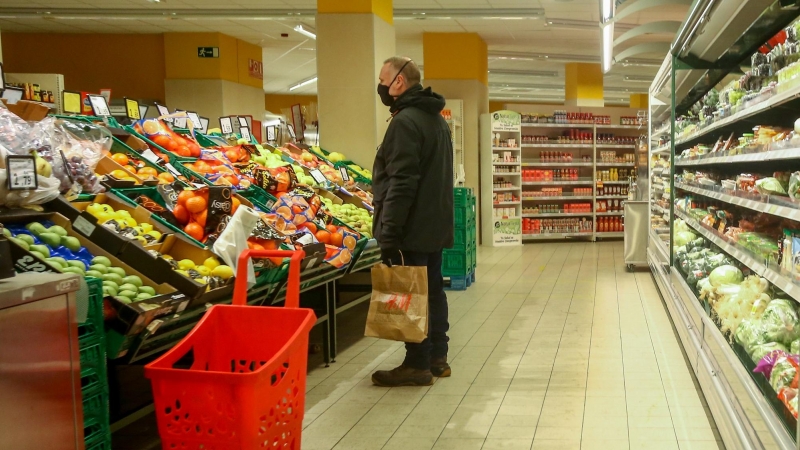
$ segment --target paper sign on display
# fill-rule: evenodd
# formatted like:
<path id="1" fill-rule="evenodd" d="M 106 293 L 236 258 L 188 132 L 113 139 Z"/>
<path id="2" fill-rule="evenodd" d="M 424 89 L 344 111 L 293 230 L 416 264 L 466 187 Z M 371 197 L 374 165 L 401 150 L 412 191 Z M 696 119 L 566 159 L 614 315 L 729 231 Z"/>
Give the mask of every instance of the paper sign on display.
<path id="1" fill-rule="evenodd" d="M 292 138 L 293 139 L 297 138 L 296 137 L 295 131 L 293 125 L 289 124 L 287 126 L 289 133 Z"/>
<path id="2" fill-rule="evenodd" d="M 93 114 L 98 117 L 107 117 L 111 116 L 110 111 L 108 105 L 104 96 L 93 94 L 88 95 L 93 112 Z"/>
<path id="3" fill-rule="evenodd" d="M 521 245 L 522 241 L 521 223 L 521 219 L 494 219 L 493 242 L 495 246 Z"/>
<path id="4" fill-rule="evenodd" d="M 245 127 L 243 127 L 239 129 L 242 138 L 248 141 L 252 141 L 252 139 L 249 128 Z"/>
<path id="5" fill-rule="evenodd" d="M 187 116 L 183 116 L 181 117 L 175 117 L 173 120 L 174 126 L 177 128 L 187 128 L 187 121 L 188 117 Z M 186 113 L 186 111 L 180 110 L 176 110 L 175 113 Z"/>
<path id="6" fill-rule="evenodd" d="M 200 130 L 202 134 L 207 134 L 208 131 L 209 119 L 205 117 L 199 117 L 200 123 Z"/>
<path id="7" fill-rule="evenodd" d="M 134 120 L 138 120 L 142 118 L 140 109 L 139 104 L 136 100 L 124 98 L 126 110 L 126 115 L 129 119 Z"/>
<path id="8" fill-rule="evenodd" d="M 154 153 L 149 149 L 147 149 L 142 152 L 141 153 L 142 158 L 143 157 L 152 163 L 157 164 L 162 160 Z"/>
<path id="9" fill-rule="evenodd" d="M 350 180 L 349 173 L 348 173 L 346 168 L 342 166 L 342 167 L 339 168 L 343 181 L 345 181 L 345 182 Z"/>
<path id="10" fill-rule="evenodd" d="M 193 128 L 196 129 L 200 129 L 202 127 L 199 115 L 195 112 L 191 111 L 187 111 L 188 118 L 191 120 Z"/>
<path id="11" fill-rule="evenodd" d="M 232 134 L 233 132 L 232 120 L 231 117 L 220 117 L 219 120 L 221 130 L 222 134 Z"/>
<path id="12" fill-rule="evenodd" d="M 514 111 L 497 111 L 492 114 L 492 132 L 519 132 L 521 128 L 521 115 Z"/>
<path id="13" fill-rule="evenodd" d="M 169 163 L 166 163 L 164 166 L 171 174 L 177 177 L 181 176 L 181 173 L 173 166 Z"/>
<path id="14" fill-rule="evenodd" d="M 327 180 L 327 179 L 322 172 L 318 169 L 311 169 L 309 172 L 312 177 L 317 183 L 322 184 L 328 181 Z"/>
<path id="15" fill-rule="evenodd" d="M 155 103 L 155 105 L 158 111 L 160 117 L 161 116 L 165 116 L 170 114 L 169 110 L 166 106 Z M 171 119 L 164 119 L 167 121 L 171 122 Z"/>
<path id="16" fill-rule="evenodd" d="M 36 189 L 38 186 L 36 171 L 36 162 L 34 157 L 27 155 L 8 155 L 6 159 L 7 177 L 9 190 L 27 190 Z"/>
<path id="17" fill-rule="evenodd" d="M 79 92 L 63 91 L 62 95 L 63 107 L 64 112 L 68 114 L 81 114 L 81 96 Z"/>
<path id="18" fill-rule="evenodd" d="M 270 141 L 275 141 L 276 139 L 276 127 L 272 126 L 268 126 L 270 127 L 267 127 L 267 140 Z"/>
<path id="19" fill-rule="evenodd" d="M 249 127 L 249 125 L 247 119 L 244 117 L 237 117 L 239 124 L 240 127 Z"/>

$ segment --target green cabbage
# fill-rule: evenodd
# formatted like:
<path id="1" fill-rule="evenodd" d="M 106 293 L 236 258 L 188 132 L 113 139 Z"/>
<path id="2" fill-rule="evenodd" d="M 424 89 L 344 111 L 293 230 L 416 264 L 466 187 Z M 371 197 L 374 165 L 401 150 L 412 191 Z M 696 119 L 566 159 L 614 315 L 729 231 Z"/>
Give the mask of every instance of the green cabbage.
<path id="1" fill-rule="evenodd" d="M 763 344 L 765 342 L 759 328 L 760 324 L 760 320 L 752 318 L 744 319 L 737 328 L 734 334 L 735 340 L 746 350 L 748 354 L 752 354 L 752 348 L 757 345 Z"/>
<path id="2" fill-rule="evenodd" d="M 743 280 L 743 274 L 739 269 L 731 265 L 723 265 L 714 269 L 709 276 L 709 280 L 713 287 L 717 287 L 728 284 L 740 284 Z"/>
<path id="3" fill-rule="evenodd" d="M 754 345 L 750 354 L 751 358 L 756 364 L 765 356 L 771 352 L 777 350 L 787 351 L 786 347 L 779 343 L 773 342 L 769 342 L 767 343 Z"/>
<path id="4" fill-rule="evenodd" d="M 683 246 L 696 239 L 697 237 L 693 232 L 689 231 L 675 231 L 674 246 Z"/>
<path id="5" fill-rule="evenodd" d="M 790 353 L 795 355 L 800 354 L 800 339 L 799 339 L 792 342 L 790 348 Z"/>
<path id="6" fill-rule="evenodd" d="M 773 194 L 783 195 L 787 195 L 786 191 L 777 178 L 768 177 L 755 181 L 755 187 L 758 192 L 762 194 L 772 195 Z"/>
<path id="7" fill-rule="evenodd" d="M 764 335 L 768 340 L 788 344 L 800 337 L 800 320 L 793 304 L 789 300 L 777 299 L 768 304 L 761 319 Z"/>

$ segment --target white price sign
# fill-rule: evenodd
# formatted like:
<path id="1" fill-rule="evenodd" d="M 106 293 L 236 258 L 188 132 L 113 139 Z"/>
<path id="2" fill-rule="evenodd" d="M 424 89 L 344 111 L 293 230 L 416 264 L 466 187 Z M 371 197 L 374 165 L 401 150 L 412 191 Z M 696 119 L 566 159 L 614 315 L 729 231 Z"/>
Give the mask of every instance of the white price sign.
<path id="1" fill-rule="evenodd" d="M 201 121 L 199 116 L 196 112 L 188 111 L 187 114 L 190 120 L 191 120 L 192 126 L 195 129 L 201 129 L 202 127 Z"/>
<path id="2" fill-rule="evenodd" d="M 249 128 L 245 127 L 241 127 L 243 128 L 240 128 L 240 133 L 242 138 L 250 142 L 252 140 Z"/>
<path id="3" fill-rule="evenodd" d="M 36 189 L 38 186 L 36 171 L 36 162 L 34 156 L 13 155 L 9 155 L 6 160 L 7 176 L 9 190 L 29 190 Z"/>
<path id="4" fill-rule="evenodd" d="M 141 151 L 142 158 L 143 157 L 152 163 L 157 164 L 159 164 L 161 160 L 152 150 L 148 149 L 147 149 L 142 152 Z"/>
<path id="5" fill-rule="evenodd" d="M 221 131 L 223 135 L 232 134 L 233 132 L 232 120 L 231 117 L 220 117 L 219 120 Z"/>
<path id="6" fill-rule="evenodd" d="M 346 182 L 350 180 L 349 174 L 344 166 L 343 166 L 339 168 L 342 178 L 342 180 Z"/>
<path id="7" fill-rule="evenodd" d="M 249 129 L 249 124 L 246 117 L 237 117 L 239 124 L 240 127 L 248 127 Z"/>
<path id="8" fill-rule="evenodd" d="M 318 169 L 311 169 L 309 172 L 312 177 L 316 182 L 320 184 L 324 184 L 327 180 L 327 179 L 322 172 Z"/>

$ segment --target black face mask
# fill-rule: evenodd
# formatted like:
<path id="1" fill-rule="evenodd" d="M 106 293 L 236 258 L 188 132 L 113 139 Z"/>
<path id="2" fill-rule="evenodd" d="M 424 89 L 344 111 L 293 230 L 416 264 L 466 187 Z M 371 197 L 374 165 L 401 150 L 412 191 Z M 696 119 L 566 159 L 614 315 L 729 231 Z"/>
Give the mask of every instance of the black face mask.
<path id="1" fill-rule="evenodd" d="M 380 84 L 377 87 L 377 92 L 382 102 L 386 106 L 390 107 L 395 103 L 395 98 L 389 94 L 390 86 L 396 81 L 397 77 L 401 74 L 403 70 L 410 61 L 410 60 L 404 64 L 393 79 L 388 85 L 384 85 Z"/>

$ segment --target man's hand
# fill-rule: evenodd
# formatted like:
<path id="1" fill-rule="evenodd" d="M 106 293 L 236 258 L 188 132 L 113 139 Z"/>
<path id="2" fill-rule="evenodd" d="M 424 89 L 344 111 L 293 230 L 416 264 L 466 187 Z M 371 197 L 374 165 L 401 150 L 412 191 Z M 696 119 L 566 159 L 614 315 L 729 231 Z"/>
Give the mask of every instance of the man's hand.
<path id="1" fill-rule="evenodd" d="M 402 264 L 400 250 L 395 248 L 390 248 L 388 249 L 381 249 L 381 257 L 383 264 L 391 267 L 394 264 Z"/>

